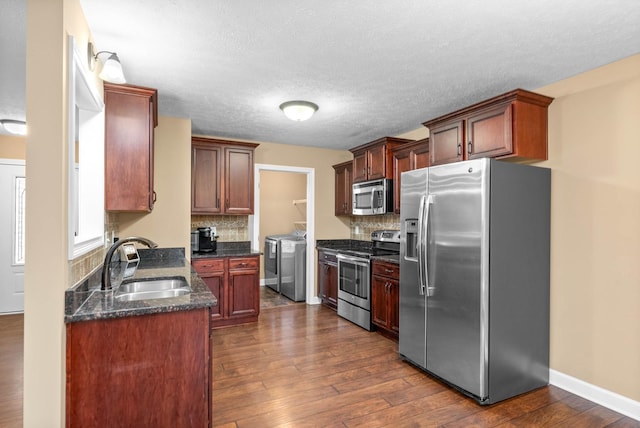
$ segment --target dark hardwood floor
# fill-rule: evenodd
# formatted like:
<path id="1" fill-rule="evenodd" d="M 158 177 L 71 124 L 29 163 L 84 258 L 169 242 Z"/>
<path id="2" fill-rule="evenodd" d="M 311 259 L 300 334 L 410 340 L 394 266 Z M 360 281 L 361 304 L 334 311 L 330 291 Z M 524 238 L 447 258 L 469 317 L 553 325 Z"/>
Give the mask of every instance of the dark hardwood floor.
<path id="1" fill-rule="evenodd" d="M 23 424 L 22 410 L 23 388 L 23 314 L 16 315 L 0 315 L 0 427 L 7 428 L 20 428 Z"/>
<path id="2" fill-rule="evenodd" d="M 377 334 L 368 332 L 341 318 L 327 308 L 302 304 L 289 304 L 263 308 L 258 323 L 214 330 L 212 334 L 213 358 L 213 427 L 245 427 L 461 427 L 640 427 L 640 422 L 636 421 L 555 387 L 551 386 L 487 407 L 479 405 L 399 359 L 396 343 Z M 18 428 L 22 426 L 23 364 L 23 315 L 0 316 L 0 428 Z"/>
<path id="3" fill-rule="evenodd" d="M 213 427 L 230 427 L 456 427 L 640 427 L 639 422 L 558 388 L 551 386 L 490 406 L 482 406 L 399 359 L 396 343 L 377 334 L 368 332 L 337 316 L 335 312 L 321 306 L 292 305 L 262 310 L 258 324 L 221 329 L 213 331 Z"/>

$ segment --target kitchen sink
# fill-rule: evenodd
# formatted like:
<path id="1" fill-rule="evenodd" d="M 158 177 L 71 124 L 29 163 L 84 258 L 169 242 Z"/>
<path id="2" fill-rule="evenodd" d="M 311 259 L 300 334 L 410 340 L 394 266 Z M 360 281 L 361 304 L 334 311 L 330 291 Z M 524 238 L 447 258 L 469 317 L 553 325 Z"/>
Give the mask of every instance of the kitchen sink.
<path id="1" fill-rule="evenodd" d="M 115 294 L 116 301 L 132 301 L 141 300 L 158 299 L 182 296 L 189 294 L 191 290 L 188 283 L 184 277 L 171 277 L 167 278 L 158 278 L 140 279 L 124 282 L 120 285 Z"/>

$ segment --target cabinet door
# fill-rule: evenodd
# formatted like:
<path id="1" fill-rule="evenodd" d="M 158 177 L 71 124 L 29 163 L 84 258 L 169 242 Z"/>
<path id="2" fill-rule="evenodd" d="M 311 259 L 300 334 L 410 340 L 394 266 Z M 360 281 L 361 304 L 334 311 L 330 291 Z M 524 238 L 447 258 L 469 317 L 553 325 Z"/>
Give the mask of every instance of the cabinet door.
<path id="1" fill-rule="evenodd" d="M 318 274 L 318 289 L 320 300 L 321 298 L 322 303 L 326 303 L 327 297 L 327 276 L 328 264 L 319 262 L 317 270 Z"/>
<path id="2" fill-rule="evenodd" d="M 224 192 L 225 204 L 224 212 L 230 214 L 253 214 L 253 187 L 254 183 L 253 170 L 253 150 L 240 148 L 225 148 L 225 188 Z"/>
<path id="3" fill-rule="evenodd" d="M 335 310 L 337 309 L 337 288 L 338 274 L 336 265 L 327 263 L 318 263 L 318 273 L 319 295 L 323 304 Z"/>
<path id="4" fill-rule="evenodd" d="M 388 294 L 387 304 L 388 314 L 388 325 L 389 329 L 399 335 L 399 281 L 391 279 L 389 279 Z"/>
<path id="5" fill-rule="evenodd" d="M 386 178 L 387 168 L 386 169 L 387 157 L 387 146 L 384 144 L 380 144 L 380 145 L 373 147 L 368 150 L 368 158 L 367 179 L 369 180 Z"/>
<path id="6" fill-rule="evenodd" d="M 222 211 L 221 201 L 222 157 L 222 150 L 219 146 L 205 145 L 194 145 L 192 147 L 192 172 L 191 207 L 192 213 L 207 213 L 216 214 Z"/>
<path id="7" fill-rule="evenodd" d="M 258 315 L 260 302 L 259 297 L 259 274 L 257 270 L 253 269 L 245 270 L 230 270 L 228 281 L 228 294 L 227 298 L 228 306 L 228 318 L 234 318 Z"/>
<path id="8" fill-rule="evenodd" d="M 211 317 L 212 321 L 220 319 L 224 317 L 226 308 L 225 300 L 226 296 L 224 292 L 224 272 L 213 274 L 199 274 L 202 280 L 203 280 L 217 300 L 217 305 L 211 308 Z"/>
<path id="9" fill-rule="evenodd" d="M 115 211 L 148 212 L 152 210 L 154 198 L 153 189 L 153 111 L 152 94 L 155 90 L 147 90 L 128 88 L 105 84 L 105 184 L 105 211 Z"/>
<path id="10" fill-rule="evenodd" d="M 352 212 L 352 202 L 351 204 L 352 188 L 351 178 L 352 172 L 352 161 L 344 164 L 334 166 L 335 170 L 335 215 L 350 215 Z"/>
<path id="11" fill-rule="evenodd" d="M 384 277 L 373 275 L 371 285 L 372 301 L 371 314 L 372 322 L 377 325 L 383 328 L 387 328 L 388 322 L 387 298 L 389 281 Z"/>
<path id="12" fill-rule="evenodd" d="M 430 166 L 460 161 L 463 160 L 464 125 L 464 121 L 459 120 L 430 128 L 430 143 L 429 150 L 431 158 Z"/>
<path id="13" fill-rule="evenodd" d="M 352 179 L 353 183 L 365 181 L 367 180 L 367 150 L 355 153 L 354 154 L 353 164 Z"/>
<path id="14" fill-rule="evenodd" d="M 337 309 L 338 297 L 338 270 L 337 265 L 329 264 L 327 271 L 327 300 L 328 304 Z"/>
<path id="15" fill-rule="evenodd" d="M 405 149 L 401 150 L 393 151 L 393 168 L 394 172 L 393 179 L 394 195 L 393 193 L 394 201 L 394 212 L 398 214 L 400 213 L 401 180 L 401 174 L 412 169 L 411 166 L 411 159 L 412 151 L 409 149 Z"/>
<path id="16" fill-rule="evenodd" d="M 467 150 L 467 159 L 472 159 L 486 157 L 496 157 L 513 153 L 512 124 L 512 106 L 510 103 L 497 106 L 489 110 L 486 110 L 470 116 L 466 120 Z"/>
<path id="17" fill-rule="evenodd" d="M 412 164 L 411 169 L 417 169 L 424 168 L 430 166 L 429 151 L 429 146 L 427 142 L 421 146 L 415 149 L 412 154 Z"/>

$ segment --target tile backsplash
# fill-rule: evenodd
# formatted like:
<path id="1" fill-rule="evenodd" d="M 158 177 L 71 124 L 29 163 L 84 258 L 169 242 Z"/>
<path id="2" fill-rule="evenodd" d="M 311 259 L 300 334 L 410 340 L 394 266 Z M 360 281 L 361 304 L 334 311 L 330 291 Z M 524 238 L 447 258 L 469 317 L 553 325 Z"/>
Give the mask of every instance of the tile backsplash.
<path id="1" fill-rule="evenodd" d="M 68 273 L 69 281 L 68 283 L 70 287 L 78 283 L 91 273 L 94 269 L 102 265 L 107 250 L 103 247 L 94 249 L 88 253 L 84 254 L 73 260 L 68 261 Z M 113 235 L 118 236 L 119 232 L 119 216 L 117 213 L 105 212 L 105 229 L 107 236 L 111 237 Z"/>
<path id="2" fill-rule="evenodd" d="M 386 215 L 363 216 L 352 216 L 350 224 L 350 238 L 352 239 L 370 241 L 371 239 L 371 232 L 384 229 L 387 230 L 400 230 L 400 216 L 395 214 L 384 214 Z"/>
<path id="3" fill-rule="evenodd" d="M 249 241 L 248 222 L 248 216 L 244 216 L 204 215 L 191 215 L 191 229 L 193 230 L 199 227 L 216 227 L 216 234 L 218 237 L 218 241 L 230 242 Z"/>

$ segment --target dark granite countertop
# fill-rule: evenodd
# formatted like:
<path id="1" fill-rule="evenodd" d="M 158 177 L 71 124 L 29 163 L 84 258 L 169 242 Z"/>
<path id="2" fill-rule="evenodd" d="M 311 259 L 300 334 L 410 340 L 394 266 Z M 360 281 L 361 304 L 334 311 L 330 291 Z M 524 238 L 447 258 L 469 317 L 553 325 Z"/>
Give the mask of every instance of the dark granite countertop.
<path id="1" fill-rule="evenodd" d="M 396 264 L 399 264 L 399 255 L 371 255 L 372 251 L 372 245 L 371 241 L 367 241 L 348 239 L 335 239 L 331 240 L 316 240 L 316 248 L 320 250 L 351 253 L 357 254 L 358 253 L 369 253 L 371 260 L 378 260 Z"/>
<path id="2" fill-rule="evenodd" d="M 329 240 L 316 240 L 316 248 L 318 249 L 339 251 L 341 250 L 348 251 L 371 252 L 372 246 L 371 241 L 356 240 L 350 239 L 333 239 Z"/>
<path id="3" fill-rule="evenodd" d="M 173 277 L 177 276 L 184 277 L 192 290 L 190 294 L 168 298 L 133 301 L 128 302 L 114 300 L 114 294 L 122 280 L 125 263 L 114 261 L 112 265 L 113 281 L 113 290 L 105 291 L 100 290 L 102 267 L 98 268 L 85 280 L 65 291 L 65 319 L 66 323 L 170 312 L 182 311 L 214 306 L 217 306 L 217 299 L 198 275 L 194 271 L 185 256 L 184 248 L 171 248 L 169 249 L 139 249 L 140 262 L 133 275 L 125 280 L 136 279 Z"/>
<path id="4" fill-rule="evenodd" d="M 381 256 L 373 256 L 372 255 L 371 260 L 376 261 L 381 261 L 394 264 L 399 265 L 399 255 L 383 255 Z"/>
<path id="5" fill-rule="evenodd" d="M 204 253 L 194 252 L 191 253 L 191 259 L 193 260 L 197 259 L 210 258 L 237 257 L 262 255 L 260 251 L 251 248 L 251 243 L 248 241 L 240 241 L 238 242 L 217 242 L 217 249 L 213 252 L 202 252 Z"/>

